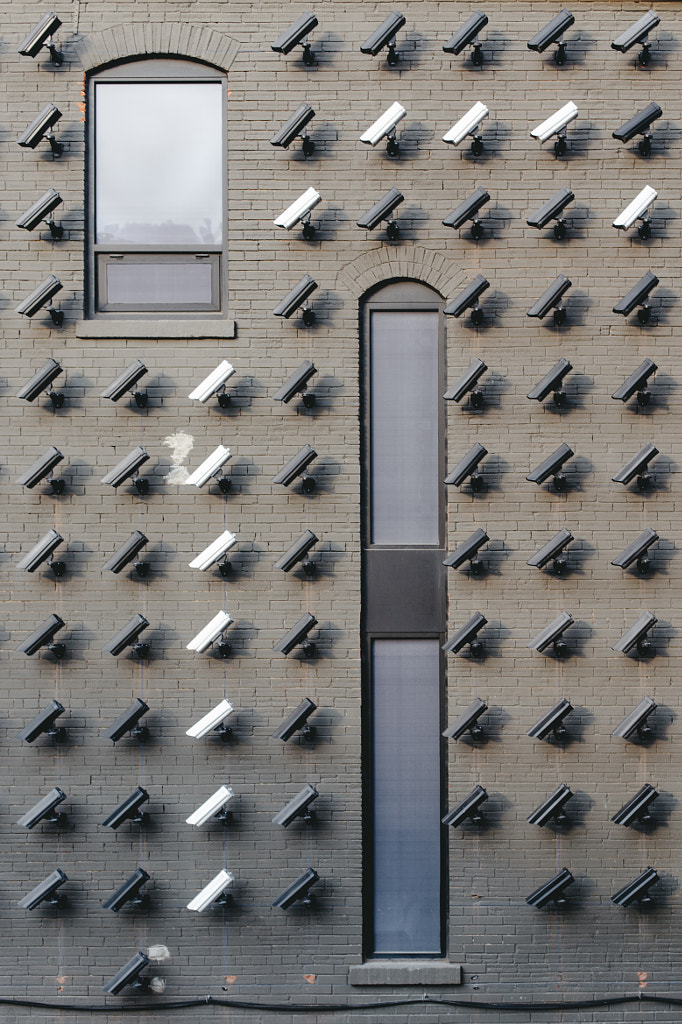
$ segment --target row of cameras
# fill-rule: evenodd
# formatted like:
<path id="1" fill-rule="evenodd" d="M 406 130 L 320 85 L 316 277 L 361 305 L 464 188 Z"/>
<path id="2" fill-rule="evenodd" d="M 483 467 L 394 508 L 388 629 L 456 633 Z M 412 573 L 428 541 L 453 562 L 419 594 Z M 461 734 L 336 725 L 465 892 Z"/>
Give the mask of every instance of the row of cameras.
<path id="1" fill-rule="evenodd" d="M 52 37 L 62 23 L 56 14 L 48 11 L 17 48 L 19 54 L 35 58 L 46 47 L 53 65 L 60 66 L 63 62 L 63 55 L 54 45 Z M 318 20 L 312 12 L 306 11 L 289 26 L 270 46 L 273 51 L 287 55 L 299 45 L 303 48 L 302 62 L 309 67 L 316 62 L 308 39 L 309 33 L 318 26 Z M 562 40 L 563 33 L 574 24 L 575 18 L 568 10 L 564 9 L 527 41 L 528 48 L 541 54 L 553 44 L 558 46 L 554 59 L 559 66 L 566 62 L 566 45 Z M 396 47 L 396 33 L 405 26 L 406 19 L 400 12 L 393 12 L 371 34 L 360 47 L 361 52 L 374 57 L 386 48 L 388 64 L 393 65 L 400 59 Z M 443 46 L 444 52 L 459 55 L 469 44 L 473 47 L 472 62 L 479 67 L 484 61 L 481 44 L 477 40 L 478 33 L 488 24 L 488 17 L 477 9 Z M 624 53 L 637 44 L 643 47 L 638 57 L 639 64 L 646 66 L 650 60 L 648 34 L 659 24 L 660 19 L 653 11 L 649 11 L 632 24 L 611 43 L 612 48 Z"/>

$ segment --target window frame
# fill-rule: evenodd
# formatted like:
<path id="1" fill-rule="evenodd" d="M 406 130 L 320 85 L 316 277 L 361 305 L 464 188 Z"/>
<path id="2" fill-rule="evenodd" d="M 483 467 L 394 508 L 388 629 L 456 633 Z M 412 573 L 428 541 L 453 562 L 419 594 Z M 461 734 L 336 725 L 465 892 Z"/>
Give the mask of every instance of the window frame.
<path id="1" fill-rule="evenodd" d="M 199 61 L 183 57 L 141 57 L 95 70 L 88 75 L 86 85 L 86 137 L 87 149 L 85 191 L 86 215 L 86 270 L 85 315 L 88 319 L 146 320 L 159 319 L 223 319 L 227 312 L 227 174 L 227 74 L 219 69 Z M 100 83 L 136 84 L 145 82 L 164 83 L 219 83 L 222 91 L 221 117 L 222 133 L 222 243 L 196 246 L 177 244 L 162 245 L 114 244 L 95 243 L 96 213 L 96 86 Z M 174 263 L 183 255 L 209 258 L 212 265 L 211 280 L 213 293 L 210 303 L 177 305 L 160 303 L 150 308 L 131 304 L 109 304 L 103 279 L 107 254 L 128 256 L 128 262 L 147 264 L 155 260 L 160 263 Z"/>

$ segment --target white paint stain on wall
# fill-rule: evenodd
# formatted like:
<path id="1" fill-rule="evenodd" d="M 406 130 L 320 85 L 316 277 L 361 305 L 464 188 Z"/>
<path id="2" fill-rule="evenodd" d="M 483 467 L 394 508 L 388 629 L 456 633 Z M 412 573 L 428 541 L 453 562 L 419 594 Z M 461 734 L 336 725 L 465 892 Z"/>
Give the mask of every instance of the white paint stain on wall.
<path id="1" fill-rule="evenodd" d="M 180 485 L 185 483 L 189 475 L 188 470 L 183 466 L 195 444 L 192 436 L 181 431 L 165 438 L 162 443 L 170 448 L 172 465 L 171 469 L 165 477 L 167 483 Z"/>

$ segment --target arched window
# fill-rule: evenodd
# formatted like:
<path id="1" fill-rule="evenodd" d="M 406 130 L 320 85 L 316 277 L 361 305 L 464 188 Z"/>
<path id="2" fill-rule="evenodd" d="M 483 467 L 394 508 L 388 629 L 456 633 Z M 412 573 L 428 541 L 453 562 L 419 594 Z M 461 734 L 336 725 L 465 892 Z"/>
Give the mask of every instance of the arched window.
<path id="1" fill-rule="evenodd" d="M 129 62 L 99 71 L 89 77 L 87 101 L 89 154 L 88 172 L 88 221 L 89 253 L 88 312 L 91 316 L 107 313 L 164 316 L 222 311 L 225 286 L 225 131 L 226 75 L 192 60 L 150 59 Z"/>

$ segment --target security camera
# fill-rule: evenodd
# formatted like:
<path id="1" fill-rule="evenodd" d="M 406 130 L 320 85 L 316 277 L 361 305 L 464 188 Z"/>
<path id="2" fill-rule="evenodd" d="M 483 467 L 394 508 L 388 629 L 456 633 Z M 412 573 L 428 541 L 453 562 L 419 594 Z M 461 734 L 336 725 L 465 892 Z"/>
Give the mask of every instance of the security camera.
<path id="1" fill-rule="evenodd" d="M 652 478 L 648 471 L 648 465 L 655 456 L 659 454 L 659 450 L 651 443 L 647 443 L 611 480 L 627 485 L 637 476 L 637 486 L 639 490 L 646 490 L 652 485 Z"/>
<path id="2" fill-rule="evenodd" d="M 65 653 L 65 643 L 54 642 L 53 638 L 58 631 L 64 627 L 64 622 L 59 615 L 53 613 L 23 641 L 15 648 L 19 652 L 31 656 L 44 646 L 59 660 Z"/>
<path id="3" fill-rule="evenodd" d="M 295 732 L 299 732 L 301 741 L 309 739 L 312 735 L 313 729 L 308 722 L 310 715 L 317 709 L 317 705 L 310 699 L 305 697 L 298 706 L 271 735 L 274 738 L 279 739 L 285 742 L 291 738 Z"/>
<path id="4" fill-rule="evenodd" d="M 185 480 L 185 485 L 193 485 L 201 489 L 213 476 L 217 477 L 218 486 L 222 493 L 228 493 L 230 482 L 230 478 L 220 475 L 220 470 L 231 457 L 231 452 L 229 448 L 223 445 L 218 445 L 210 455 Z"/>
<path id="5" fill-rule="evenodd" d="M 646 301 L 652 290 L 659 284 L 659 280 L 652 272 L 647 272 L 640 280 L 613 308 L 613 312 L 628 316 L 637 306 L 641 307 L 637 313 L 639 323 L 643 325 L 651 321 L 651 308 Z"/>
<path id="6" fill-rule="evenodd" d="M 146 725 L 139 725 L 140 721 L 149 710 L 149 705 L 139 698 L 135 698 L 131 705 L 121 714 L 103 734 L 103 738 L 108 739 L 115 743 L 128 733 L 135 738 L 141 741 L 147 739 L 150 731 Z"/>
<path id="7" fill-rule="evenodd" d="M 136 657 L 142 659 L 148 656 L 150 647 L 149 643 L 137 642 L 137 638 L 149 626 L 149 622 L 141 613 L 136 613 L 101 649 L 105 653 L 117 656 L 130 646 Z"/>
<path id="8" fill-rule="evenodd" d="M 572 705 L 565 698 L 561 698 L 559 702 L 536 723 L 526 734 L 532 738 L 545 739 L 551 738 L 560 739 L 565 738 L 567 731 L 564 724 L 564 719 L 574 710 Z"/>
<path id="9" fill-rule="evenodd" d="M 574 795 L 568 786 L 562 784 L 530 814 L 526 820 L 530 823 L 543 827 L 551 821 L 559 825 L 565 824 L 567 817 L 564 807 L 567 801 Z"/>
<path id="10" fill-rule="evenodd" d="M 310 360 L 304 360 L 298 368 L 289 377 L 273 396 L 273 400 L 277 400 L 286 404 L 292 400 L 296 395 L 301 394 L 303 403 L 308 409 L 314 405 L 315 396 L 307 391 L 307 383 L 318 370 Z"/>
<path id="11" fill-rule="evenodd" d="M 272 482 L 287 487 L 317 458 L 317 452 L 307 443 L 300 450 L 273 478 Z M 302 488 L 305 493 L 311 493 L 315 488 L 315 479 L 304 475 L 302 482 Z"/>
<path id="12" fill-rule="evenodd" d="M 214 371 L 209 374 L 188 396 L 191 400 L 196 400 L 203 404 L 207 402 L 214 394 L 218 394 L 218 402 L 221 407 L 227 407 L 230 403 L 230 397 L 223 392 L 227 381 L 235 372 L 234 368 L 227 360 L 223 360 Z"/>
<path id="13" fill-rule="evenodd" d="M 442 733 L 444 737 L 456 740 L 460 739 L 467 731 L 474 740 L 481 739 L 485 734 L 483 727 L 479 724 L 478 720 L 488 709 L 488 705 L 479 698 L 475 698 L 469 706 L 455 721 L 452 725 L 445 729 Z"/>
<path id="14" fill-rule="evenodd" d="M 628 401 L 636 391 L 638 405 L 645 406 L 649 404 L 650 398 L 650 393 L 647 389 L 647 383 L 650 376 L 657 371 L 658 367 L 651 359 L 647 358 L 642 363 L 634 372 L 612 395 L 612 399 L 620 400 L 624 402 Z"/>
<path id="15" fill-rule="evenodd" d="M 542 653 L 552 645 L 555 655 L 559 657 L 565 657 L 569 652 L 568 644 L 562 639 L 564 632 L 575 622 L 568 612 L 562 612 L 527 644 L 528 648 Z"/>
<path id="16" fill-rule="evenodd" d="M 49 274 L 42 283 L 29 293 L 15 309 L 16 313 L 31 318 L 59 292 L 63 287 L 59 279 L 53 274 Z M 47 310 L 54 325 L 59 326 L 63 325 L 64 312 L 49 306 Z"/>
<path id="17" fill-rule="evenodd" d="M 567 127 L 578 115 L 578 109 L 574 102 L 570 101 L 530 132 L 531 137 L 535 138 L 542 144 L 554 136 L 557 136 L 554 145 L 554 152 L 557 157 L 565 155 L 567 149 L 566 134 Z"/>
<path id="18" fill-rule="evenodd" d="M 566 45 L 561 38 L 564 32 L 575 23 L 575 18 L 568 10 L 564 9 L 529 40 L 527 44 L 528 48 L 542 54 L 551 44 L 557 44 L 557 49 L 554 54 L 554 62 L 561 67 L 566 61 Z"/>
<path id="19" fill-rule="evenodd" d="M 490 282 L 479 273 L 468 286 L 444 308 L 443 313 L 458 318 L 467 310 L 471 308 L 471 320 L 477 327 L 483 323 L 484 317 L 483 313 L 478 304 L 478 300 L 481 294 L 490 287 Z"/>
<path id="20" fill-rule="evenodd" d="M 277 147 L 286 148 L 299 136 L 302 141 L 302 151 L 306 157 L 312 155 L 315 149 L 315 144 L 310 138 L 305 129 L 308 124 L 315 116 L 315 110 L 307 103 L 303 101 L 280 129 L 270 138 L 270 144 Z"/>
<path id="21" fill-rule="evenodd" d="M 614 645 L 610 648 L 617 652 L 626 654 L 636 647 L 638 655 L 653 654 L 652 643 L 648 637 L 648 633 L 658 621 L 655 615 L 646 610 L 639 618 Z"/>
<path id="22" fill-rule="evenodd" d="M 135 530 L 131 535 L 114 553 L 104 564 L 103 569 L 118 574 L 136 557 L 139 552 L 148 542 L 148 538 L 139 530 Z M 145 578 L 148 574 L 149 564 L 138 560 L 133 567 L 140 578 Z"/>
<path id="23" fill-rule="evenodd" d="M 66 735 L 66 729 L 55 725 L 56 719 L 64 713 L 65 709 L 59 701 L 51 700 L 48 705 L 19 732 L 18 738 L 32 744 L 40 736 L 44 734 L 50 737 L 56 742 L 62 742 Z"/>
<path id="24" fill-rule="evenodd" d="M 52 130 L 54 126 L 61 117 L 61 111 L 52 103 L 47 103 L 16 141 L 23 148 L 35 149 L 44 138 L 50 145 L 53 158 L 59 158 L 63 151 L 63 145 L 56 140 Z"/>
<path id="25" fill-rule="evenodd" d="M 362 135 L 359 141 L 375 147 L 383 138 L 387 138 L 387 146 L 386 150 L 389 156 L 397 156 L 399 152 L 399 144 L 396 138 L 396 125 L 406 116 L 406 109 L 396 100 Z"/>
<path id="26" fill-rule="evenodd" d="M 272 820 L 273 824 L 281 825 L 286 828 L 294 821 L 300 817 L 304 823 L 308 824 L 312 820 L 313 812 L 308 809 L 310 805 L 319 795 L 315 787 L 307 783 L 301 791 L 280 810 Z"/>
<path id="27" fill-rule="evenodd" d="M 563 378 L 574 368 L 567 359 L 561 358 L 531 391 L 526 395 L 529 400 L 543 401 L 552 391 L 554 404 L 558 407 L 564 407 L 566 403 L 566 394 L 562 386 Z"/>
<path id="28" fill-rule="evenodd" d="M 66 819 L 66 815 L 55 810 L 66 798 L 66 794 L 58 787 L 55 787 L 18 820 L 17 824 L 30 830 L 42 821 L 46 823 L 61 826 Z"/>
<path id="29" fill-rule="evenodd" d="M 484 652 L 484 643 L 477 638 L 477 634 L 488 621 L 484 615 L 477 610 L 465 624 L 450 637 L 442 647 L 443 652 L 456 654 L 460 652 L 464 646 L 469 645 L 472 657 L 481 657 Z"/>
<path id="30" fill-rule="evenodd" d="M 475 240 L 480 240 L 485 234 L 481 221 L 477 217 L 477 212 L 491 199 L 489 194 L 483 187 L 477 187 L 474 192 L 455 208 L 442 222 L 444 226 L 450 226 L 456 229 L 461 228 L 467 221 L 472 220 L 471 235 Z"/>
<path id="31" fill-rule="evenodd" d="M 29 231 L 34 230 L 41 222 L 45 221 L 50 231 L 51 238 L 57 240 L 63 237 L 63 227 L 56 224 L 50 215 L 63 201 L 60 195 L 54 188 L 50 188 L 15 221 L 16 226 Z"/>
<path id="32" fill-rule="evenodd" d="M 481 66 L 484 62 L 484 57 L 482 51 L 482 45 L 476 38 L 478 34 L 488 23 L 488 18 L 483 12 L 476 10 L 467 20 L 451 37 L 442 47 L 445 52 L 457 55 L 468 45 L 473 45 L 473 50 L 471 56 L 472 63 L 476 66 Z"/>
<path id="33" fill-rule="evenodd" d="M 659 535 L 652 528 L 648 528 L 642 533 L 618 555 L 612 560 L 611 564 L 627 570 L 636 560 L 638 572 L 644 576 L 651 568 L 650 560 L 646 557 L 648 550 L 659 539 Z"/>
<path id="34" fill-rule="evenodd" d="M 33 910 L 41 904 L 45 903 L 54 908 L 61 906 L 65 901 L 64 895 L 58 893 L 58 889 L 69 879 L 61 869 L 56 869 L 41 882 L 30 892 L 17 902 L 17 906 L 24 909 Z"/>
<path id="35" fill-rule="evenodd" d="M 568 204 L 575 198 L 573 191 L 563 186 L 546 202 L 527 219 L 527 223 L 531 226 L 540 229 L 544 228 L 552 219 L 556 221 L 552 231 L 556 239 L 560 240 L 566 237 L 567 230 L 566 221 L 560 215 Z"/>
<path id="36" fill-rule="evenodd" d="M 146 790 L 138 786 L 134 792 L 127 798 L 102 822 L 102 826 L 116 830 L 126 821 L 142 826 L 148 822 L 148 814 L 140 810 L 141 806 L 150 799 Z"/>
<path id="37" fill-rule="evenodd" d="M 314 188 L 310 187 L 302 194 L 273 221 L 275 225 L 289 230 L 300 222 L 304 225 L 302 231 L 304 239 L 310 240 L 316 235 L 316 229 L 310 222 L 311 213 L 321 200 L 321 196 Z"/>
<path id="38" fill-rule="evenodd" d="M 228 901 L 228 896 L 225 890 L 232 884 L 234 877 L 229 871 L 222 869 L 187 905 L 187 910 L 202 912 L 211 906 L 224 907 Z"/>
<path id="39" fill-rule="evenodd" d="M 662 109 L 656 102 L 652 102 L 623 124 L 620 128 L 613 132 L 612 136 L 622 142 L 626 143 L 630 141 L 638 134 L 643 136 L 638 145 L 639 154 L 644 157 L 650 157 L 652 134 L 649 130 L 652 122 L 662 116 Z"/>
<path id="40" fill-rule="evenodd" d="M 53 391 L 50 387 L 52 383 L 63 371 L 61 365 L 51 357 L 42 366 L 17 393 L 15 397 L 31 402 L 50 386 L 49 396 L 54 408 L 61 408 L 64 403 L 64 395 Z"/>
<path id="41" fill-rule="evenodd" d="M 470 562 L 469 569 L 473 575 L 479 575 L 484 567 L 477 556 L 481 547 L 489 541 L 488 533 L 479 528 L 465 541 L 461 544 L 443 561 L 443 565 L 456 569 L 460 567 L 466 562 Z"/>
<path id="42" fill-rule="evenodd" d="M 144 363 L 140 359 L 135 359 L 119 374 L 111 384 L 100 393 L 100 397 L 116 402 L 127 392 L 131 390 L 136 384 L 148 371 Z M 133 395 L 136 406 L 140 408 L 146 407 L 148 399 L 147 393 L 135 391 Z"/>
<path id="43" fill-rule="evenodd" d="M 525 477 L 529 481 L 541 485 L 552 475 L 555 489 L 559 492 L 565 491 L 568 485 L 565 476 L 560 471 L 563 466 L 574 454 L 573 450 L 563 442 L 559 447 L 530 473 Z"/>
<path id="44" fill-rule="evenodd" d="M 211 820 L 217 820 L 226 823 L 229 813 L 226 809 L 227 804 L 233 799 L 234 793 L 230 787 L 223 785 L 203 803 L 186 819 L 186 823 L 197 827 L 205 824 Z"/>
<path id="45" fill-rule="evenodd" d="M 371 231 L 383 221 L 387 221 L 387 236 L 390 241 L 399 238 L 399 225 L 391 218 L 391 214 L 404 200 L 404 196 L 397 188 L 393 187 L 356 222 L 358 226 Z"/>
<path id="46" fill-rule="evenodd" d="M 650 60 L 650 45 L 647 39 L 648 33 L 659 24 L 660 18 L 652 11 L 648 11 L 612 42 L 611 47 L 624 53 L 636 44 L 642 44 L 642 49 L 637 58 L 638 65 L 647 66 Z"/>
<path id="47" fill-rule="evenodd" d="M 553 309 L 553 322 L 556 327 L 566 322 L 566 311 L 561 302 L 561 298 L 571 286 L 572 282 L 563 275 L 559 275 L 527 312 L 527 316 L 542 319 Z"/>
<path id="48" fill-rule="evenodd" d="M 303 647 L 304 654 L 309 658 L 316 653 L 316 645 L 306 639 L 309 633 L 318 623 L 316 617 L 307 611 L 284 636 L 273 646 L 273 650 L 286 656 L 300 643 Z"/>
<path id="49" fill-rule="evenodd" d="M 399 56 L 395 49 L 396 45 L 395 35 L 404 25 L 407 19 L 401 14 L 394 11 L 382 23 L 366 40 L 360 47 L 361 52 L 375 57 L 384 47 L 388 47 L 387 64 L 394 66 L 399 60 Z"/>
<path id="50" fill-rule="evenodd" d="M 225 611 L 220 610 L 186 646 L 186 649 L 194 651 L 197 653 L 204 653 L 227 629 L 232 622 L 232 617 Z M 222 655 L 227 655 L 229 652 L 229 645 L 224 641 L 218 645 L 218 652 Z"/>
<path id="51" fill-rule="evenodd" d="M 230 734 L 231 730 L 224 724 L 229 715 L 233 713 L 234 708 L 227 699 L 223 699 L 216 707 L 203 716 L 192 726 L 186 731 L 186 735 L 195 738 L 202 738 L 212 731 L 217 732 L 221 737 L 225 738 Z"/>
<path id="52" fill-rule="evenodd" d="M 529 905 L 540 909 L 552 902 L 556 906 L 562 906 L 566 904 L 565 890 L 576 880 L 568 869 L 562 868 L 555 876 L 528 896 L 525 902 Z"/>
<path id="53" fill-rule="evenodd" d="M 288 572 L 304 559 L 313 546 L 318 542 L 318 538 L 311 530 L 306 530 L 285 552 L 274 564 L 274 568 L 279 569 L 284 572 Z M 313 575 L 315 571 L 315 563 L 306 560 L 303 565 L 303 571 L 308 576 Z"/>
<path id="54" fill-rule="evenodd" d="M 287 28 L 271 45 L 272 50 L 286 55 L 299 43 L 303 48 L 302 61 L 307 66 L 314 64 L 314 56 L 306 39 L 307 35 L 318 25 L 318 18 L 309 11 L 306 11 Z"/>
<path id="55" fill-rule="evenodd" d="M 458 827 L 463 824 L 468 818 L 475 824 L 479 824 L 484 820 L 479 808 L 488 798 L 488 794 L 482 786 L 476 785 L 471 792 L 441 819 L 442 824 Z"/>
<path id="56" fill-rule="evenodd" d="M 31 489 L 51 473 L 54 468 L 65 456 L 55 447 L 51 446 L 16 481 L 20 485 Z M 65 483 L 63 479 L 51 479 L 51 485 L 53 494 L 63 494 L 65 487 Z"/>
<path id="57" fill-rule="evenodd" d="M 310 326 L 316 321 L 315 312 L 307 305 L 306 300 L 318 287 L 317 283 L 307 272 L 301 279 L 273 309 L 273 315 L 289 319 L 299 307 L 306 303 L 302 312 L 302 318 L 305 326 Z"/>
<path id="58" fill-rule="evenodd" d="M 649 784 L 645 784 L 611 819 L 614 823 L 629 827 L 637 823 L 648 824 L 653 820 L 650 811 L 650 805 L 659 795 L 658 791 Z"/>
<path id="59" fill-rule="evenodd" d="M 63 55 L 56 47 L 52 41 L 52 37 L 62 23 L 59 17 L 51 12 L 47 12 L 21 43 L 17 51 L 21 55 L 35 58 L 43 47 L 47 46 L 50 56 L 51 63 L 55 66 L 61 66 L 63 62 Z"/>
<path id="60" fill-rule="evenodd" d="M 314 884 L 319 881 L 319 875 L 314 869 L 309 867 L 296 881 L 289 886 L 277 897 L 272 906 L 285 910 L 297 903 L 304 905 L 309 906 L 311 902 L 309 891 Z"/>
<path id="61" fill-rule="evenodd" d="M 477 441 L 446 478 L 444 482 L 447 485 L 452 484 L 460 487 L 468 477 L 473 492 L 480 492 L 484 486 L 482 477 L 475 471 L 489 451 Z"/>
<path id="62" fill-rule="evenodd" d="M 237 542 L 236 536 L 227 529 L 221 535 L 189 563 L 189 567 L 205 571 L 218 562 L 221 575 L 229 575 L 231 567 L 225 557 L 227 553 Z"/>
<path id="63" fill-rule="evenodd" d="M 478 156 L 483 152 L 484 147 L 481 135 L 476 135 L 476 130 L 480 124 L 489 114 L 489 108 L 478 100 L 452 127 L 442 138 L 445 143 L 455 146 L 459 145 L 467 136 L 471 135 L 472 140 L 470 149 L 473 155 Z"/>
<path id="64" fill-rule="evenodd" d="M 613 736 L 634 741 L 634 739 L 641 740 L 651 737 L 652 729 L 647 720 L 657 707 L 656 703 L 650 697 L 644 697 L 638 704 L 621 722 L 612 732 Z"/>
<path id="65" fill-rule="evenodd" d="M 659 876 L 655 870 L 649 866 L 633 880 L 613 895 L 610 900 L 618 906 L 627 907 L 634 902 L 639 905 L 646 905 L 652 902 L 652 898 L 649 894 L 649 889 L 659 880 Z"/>
<path id="66" fill-rule="evenodd" d="M 115 995 L 119 994 L 126 986 L 131 985 L 138 991 L 146 991 L 149 987 L 149 980 L 145 978 L 140 978 L 140 974 L 150 962 L 149 958 L 142 952 L 138 951 L 117 973 L 103 988 L 104 993 Z"/>
<path id="67" fill-rule="evenodd" d="M 65 562 L 57 561 L 50 558 L 55 549 L 63 542 L 63 538 L 57 531 L 50 529 L 17 564 L 15 568 L 32 573 L 45 561 L 50 557 L 49 566 L 57 578 L 63 577 L 65 570 Z"/>
<path id="68" fill-rule="evenodd" d="M 141 891 L 146 882 L 150 880 L 150 875 L 143 869 L 138 867 L 128 879 L 114 892 L 110 898 L 103 903 L 103 908 L 117 913 L 127 904 L 139 908 L 148 906 L 149 896 Z"/>
<path id="69" fill-rule="evenodd" d="M 472 407 L 479 409 L 483 406 L 483 396 L 481 391 L 475 387 L 479 379 L 488 368 L 486 364 L 480 359 L 476 358 L 462 375 L 444 394 L 444 399 L 459 402 L 469 392 Z"/>
<path id="70" fill-rule="evenodd" d="M 146 479 L 137 475 L 139 468 L 151 457 L 142 447 L 137 446 L 114 467 L 111 471 L 101 478 L 101 482 L 116 488 L 128 479 L 133 477 L 133 482 L 138 493 L 147 494 L 149 485 Z"/>
<path id="71" fill-rule="evenodd" d="M 553 564 L 553 571 L 559 576 L 566 572 L 567 564 L 565 558 L 561 557 L 564 550 L 574 539 L 572 534 L 567 528 L 562 528 L 526 562 L 527 565 L 538 568 L 544 568 L 551 560 Z"/>
<path id="72" fill-rule="evenodd" d="M 643 221 L 638 227 L 639 238 L 645 240 L 651 237 L 650 217 L 644 215 L 657 197 L 657 191 L 649 186 L 645 186 L 613 222 L 614 227 L 625 230 L 630 228 L 637 220 Z"/>

